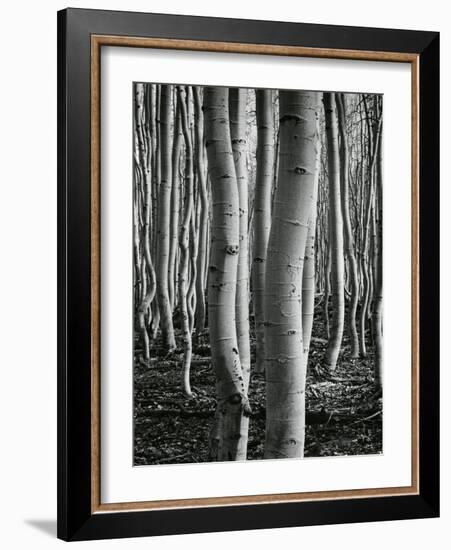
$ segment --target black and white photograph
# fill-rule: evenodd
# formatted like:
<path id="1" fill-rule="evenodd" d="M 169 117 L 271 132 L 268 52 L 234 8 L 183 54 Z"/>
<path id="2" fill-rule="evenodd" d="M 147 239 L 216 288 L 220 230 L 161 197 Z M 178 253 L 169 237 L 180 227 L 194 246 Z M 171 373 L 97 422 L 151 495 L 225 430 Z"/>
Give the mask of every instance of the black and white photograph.
<path id="1" fill-rule="evenodd" d="M 235 88 L 136 82 L 133 86 L 134 144 L 133 204 L 134 392 L 134 466 L 147 465 L 382 454 L 382 403 L 383 311 L 382 276 L 383 98 L 381 94 Z"/>
<path id="2" fill-rule="evenodd" d="M 99 550 L 100 545 L 127 550 L 252 550 L 317 549 L 360 550 L 446 548 L 451 532 L 451 398 L 451 345 L 451 214 L 451 131 L 451 30 L 446 3 L 435 0 L 405 4 L 383 0 L 365 7 L 360 0 L 309 2 L 251 2 L 92 0 L 25 2 L 4 4 L 2 78 L 0 93 L 2 140 L 0 220 L 2 239 L 1 301 L 2 427 L 2 547 L 8 550 L 60 550 L 62 542 L 83 542 L 83 550 Z"/>

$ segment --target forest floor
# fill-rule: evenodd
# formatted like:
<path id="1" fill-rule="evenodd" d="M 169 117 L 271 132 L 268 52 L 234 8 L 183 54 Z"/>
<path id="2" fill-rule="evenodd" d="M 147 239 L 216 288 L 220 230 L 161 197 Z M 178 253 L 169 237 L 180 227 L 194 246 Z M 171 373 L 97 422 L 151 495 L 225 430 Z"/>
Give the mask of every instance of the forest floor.
<path id="1" fill-rule="evenodd" d="M 144 363 L 137 345 L 135 350 L 134 379 L 134 465 L 208 462 L 209 433 L 215 409 L 215 384 L 211 361 L 208 333 L 194 338 L 193 345 L 194 350 L 191 371 L 192 398 L 186 398 L 181 387 L 181 370 L 183 351 L 179 350 L 169 356 L 165 355 L 157 339 L 151 351 L 152 356 L 149 364 Z M 356 359 L 350 358 L 350 348 L 345 334 L 337 367 L 333 374 L 327 374 L 321 366 L 327 342 L 323 320 L 315 320 L 309 358 L 306 389 L 306 422 L 305 457 L 317 457 L 376 454 L 382 452 L 382 395 L 376 391 L 372 370 L 373 362 L 373 351 L 370 345 L 368 357 Z M 249 398 L 252 410 L 249 429 L 248 460 L 263 459 L 265 428 L 265 383 L 263 374 L 252 373 Z"/>

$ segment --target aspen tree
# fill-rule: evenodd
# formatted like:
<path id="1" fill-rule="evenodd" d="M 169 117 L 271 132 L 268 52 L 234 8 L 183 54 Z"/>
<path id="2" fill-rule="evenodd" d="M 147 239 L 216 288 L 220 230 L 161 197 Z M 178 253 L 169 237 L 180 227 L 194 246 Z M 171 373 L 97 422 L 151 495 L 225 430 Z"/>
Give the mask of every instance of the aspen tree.
<path id="1" fill-rule="evenodd" d="M 175 289 L 177 276 L 176 261 L 178 248 L 179 234 L 180 192 L 180 163 L 183 138 L 182 128 L 181 113 L 179 102 L 177 100 L 176 115 L 172 155 L 172 178 L 171 201 L 170 236 L 170 245 L 168 275 L 168 289 L 171 309 L 174 310 L 176 302 L 176 291 Z"/>
<path id="2" fill-rule="evenodd" d="M 198 275 L 197 268 L 197 263 L 199 243 L 199 230 L 200 212 L 199 189 L 198 180 L 193 180 L 193 208 L 190 223 L 190 227 L 189 270 L 189 283 L 187 296 L 188 316 L 190 337 L 191 339 L 194 328 L 195 314 L 197 300 L 197 296 L 196 292 Z M 187 103 L 189 107 L 187 120 L 191 139 L 191 144 L 192 165 L 194 168 L 194 149 L 195 135 L 193 119 L 193 91 L 191 86 L 187 87 L 188 92 Z"/>
<path id="3" fill-rule="evenodd" d="M 341 209 L 340 184 L 340 170 L 336 105 L 334 93 L 324 93 L 323 99 L 325 111 L 329 191 L 329 233 L 331 268 L 332 314 L 332 321 L 330 329 L 330 336 L 325 356 L 325 365 L 331 372 L 335 369 L 341 345 L 343 332 L 345 307 L 344 300 L 344 268 L 343 227 Z"/>
<path id="4" fill-rule="evenodd" d="M 141 282 L 140 269 L 141 261 L 140 238 L 139 207 L 138 188 L 138 181 L 141 177 L 139 167 L 139 161 L 138 156 L 136 153 L 135 156 L 134 185 L 133 210 L 133 239 L 134 273 L 134 304 L 139 304 L 141 293 L 140 288 Z"/>
<path id="5" fill-rule="evenodd" d="M 271 223 L 271 201 L 275 152 L 274 139 L 274 123 L 273 90 L 256 90 L 257 147 L 257 160 L 254 205 L 254 233 L 252 274 L 254 314 L 255 318 L 256 348 L 256 372 L 264 372 L 265 368 L 264 363 L 264 289 L 268 242 Z"/>
<path id="6" fill-rule="evenodd" d="M 196 214 L 196 210 L 194 207 L 191 219 L 190 228 L 190 247 L 189 251 L 190 259 L 190 272 L 188 292 L 187 297 L 189 326 L 190 334 L 192 334 L 194 328 L 197 299 L 196 291 L 198 278 L 197 265 L 199 241 L 199 223 L 198 218 L 200 217 Z"/>
<path id="7" fill-rule="evenodd" d="M 374 372 L 376 385 L 380 387 L 382 383 L 383 363 L 382 332 L 383 293 L 383 281 L 382 258 L 383 245 L 382 218 L 382 186 L 383 182 L 382 161 L 383 148 L 382 143 L 382 124 L 381 122 L 380 140 L 377 157 L 377 202 L 378 206 L 377 235 L 377 251 L 375 259 L 376 267 L 376 282 L 373 318 L 373 338 L 375 346 L 375 359 Z"/>
<path id="8" fill-rule="evenodd" d="M 217 407 L 214 425 L 210 437 L 210 455 L 213 460 L 242 460 L 246 458 L 249 406 L 238 348 L 235 319 L 236 282 L 239 250 L 239 197 L 232 151 L 230 133 L 228 88 L 206 87 L 204 91 L 204 118 L 206 146 L 212 197 L 211 248 L 209 267 L 208 304 L 209 331 L 213 366 L 216 374 Z"/>
<path id="9" fill-rule="evenodd" d="M 196 306 L 196 319 L 195 321 L 197 330 L 203 330 L 205 326 L 205 319 L 206 307 L 205 300 L 207 252 L 208 219 L 209 211 L 206 171 L 206 165 L 204 139 L 204 132 L 203 128 L 204 124 L 202 108 L 201 88 L 197 86 L 193 88 L 194 95 L 195 117 L 196 159 L 196 169 L 199 192 L 200 203 L 199 232 L 199 245 L 197 259 L 197 265 L 196 294 L 197 301 Z"/>
<path id="10" fill-rule="evenodd" d="M 309 353 L 313 324 L 315 300 L 316 279 L 315 272 L 315 242 L 317 219 L 317 203 L 320 167 L 321 161 L 321 141 L 319 138 L 316 150 L 315 169 L 315 176 L 312 194 L 311 195 L 311 206 L 307 237 L 305 250 L 304 261 L 302 285 L 302 319 L 303 341 L 303 353 L 304 363 L 303 368 L 307 369 L 307 362 Z M 317 122 L 317 133 L 319 136 L 319 116 Z"/>
<path id="11" fill-rule="evenodd" d="M 153 231 L 151 235 L 151 250 L 152 256 L 158 261 L 157 245 L 158 243 L 158 214 L 159 188 L 161 181 L 161 126 L 160 122 L 161 106 L 161 85 L 152 85 L 150 90 L 151 98 L 151 127 L 152 149 L 153 154 L 152 161 L 152 203 L 151 218 Z M 152 310 L 151 331 L 153 341 L 157 338 L 158 331 L 160 327 L 160 309 L 158 303 L 158 296 L 152 303 Z"/>
<path id="12" fill-rule="evenodd" d="M 363 245 L 362 255 L 363 287 L 363 295 L 360 314 L 360 353 L 363 358 L 367 355 L 365 338 L 367 314 L 369 310 L 370 295 L 371 291 L 370 287 L 371 283 L 370 278 L 369 255 L 370 247 L 370 231 L 371 219 L 373 207 L 375 182 L 374 181 L 376 161 L 378 153 L 381 123 L 381 116 L 371 124 L 370 119 L 370 115 L 367 101 L 367 97 L 363 94 L 362 99 L 365 110 L 366 122 L 368 133 L 368 185 L 363 224 L 363 235 L 362 239 Z M 377 117 L 376 109 L 373 116 Z"/>
<path id="13" fill-rule="evenodd" d="M 357 265 L 354 248 L 354 240 L 352 230 L 349 208 L 349 156 L 346 129 L 346 103 L 344 94 L 335 94 L 338 118 L 338 124 L 340 140 L 340 172 L 341 194 L 341 205 L 343 222 L 345 250 L 350 279 L 351 289 L 351 303 L 349 309 L 348 320 L 350 336 L 351 352 L 351 357 L 356 358 L 359 354 L 359 343 L 356 322 L 356 317 L 358 302 L 359 287 Z"/>
<path id="14" fill-rule="evenodd" d="M 183 390 L 188 397 L 192 395 L 190 384 L 190 368 L 192 357 L 192 341 L 189 321 L 188 304 L 187 293 L 188 295 L 189 239 L 189 234 L 193 213 L 193 153 L 191 137 L 191 133 L 189 127 L 189 109 L 184 86 L 178 86 L 178 97 L 180 108 L 183 135 L 185 143 L 185 150 L 184 205 L 180 235 L 179 239 L 180 251 L 180 260 L 178 282 L 179 280 L 179 297 L 181 313 L 181 319 L 183 339 Z"/>
<path id="15" fill-rule="evenodd" d="M 151 181 L 151 206 L 150 219 L 151 251 L 154 256 L 156 251 L 153 247 L 153 241 L 156 237 L 156 228 L 155 230 L 157 199 L 156 190 L 158 183 L 157 182 L 159 167 L 157 140 L 157 103 L 156 105 L 157 91 L 155 85 L 147 85 L 147 107 L 149 122 L 150 154 L 152 178 Z"/>
<path id="16" fill-rule="evenodd" d="M 265 282 L 265 333 L 266 355 L 266 427 L 265 458 L 283 458 L 302 457 L 304 452 L 305 420 L 305 388 L 306 372 L 303 348 L 302 311 L 302 283 L 305 248 L 312 205 L 311 197 L 314 189 L 317 167 L 316 159 L 319 138 L 317 128 L 320 94 L 314 92 L 280 91 L 280 143 L 277 187 L 275 191 L 271 230 L 269 238 Z"/>
<path id="17" fill-rule="evenodd" d="M 141 333 L 144 356 L 145 360 L 150 360 L 150 345 L 149 338 L 145 321 L 145 315 L 153 300 L 156 292 L 156 279 L 150 249 L 150 230 L 151 196 L 151 173 L 150 150 L 150 146 L 148 136 L 145 137 L 144 122 L 145 122 L 144 105 L 144 84 L 137 83 L 135 87 L 135 132 L 138 151 L 138 155 L 139 169 L 137 173 L 138 181 L 142 184 L 137 186 L 138 189 L 142 188 L 143 216 L 140 240 L 143 245 L 142 267 L 143 266 L 142 280 L 144 284 L 144 288 L 138 310 L 138 317 L 139 329 Z M 136 223 L 135 225 L 135 231 L 139 231 Z M 150 279 L 147 284 L 147 277 Z"/>
<path id="18" fill-rule="evenodd" d="M 161 180 L 159 185 L 158 208 L 158 239 L 156 272 L 158 305 L 160 314 L 160 322 L 164 345 L 168 351 L 173 351 L 176 347 L 168 285 L 169 250 L 170 246 L 170 207 L 172 180 L 172 136 L 173 112 L 172 85 L 161 85 L 160 120 L 160 137 L 161 145 L 160 149 L 161 159 Z"/>
<path id="19" fill-rule="evenodd" d="M 248 227 L 248 178 L 246 162 L 247 143 L 246 136 L 246 117 L 247 89 L 231 88 L 229 92 L 229 103 L 231 140 L 239 198 L 239 246 L 237 276 L 236 305 L 236 324 L 238 348 L 246 391 L 249 384 L 251 362 L 250 351 L 249 304 L 249 250 Z"/>

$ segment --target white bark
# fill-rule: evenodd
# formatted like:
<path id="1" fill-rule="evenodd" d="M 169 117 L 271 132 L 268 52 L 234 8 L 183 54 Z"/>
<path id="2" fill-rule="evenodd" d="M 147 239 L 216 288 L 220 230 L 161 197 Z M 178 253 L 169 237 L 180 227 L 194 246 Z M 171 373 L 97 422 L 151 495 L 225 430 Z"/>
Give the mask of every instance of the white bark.
<path id="1" fill-rule="evenodd" d="M 189 233 L 193 215 L 193 151 L 191 137 L 191 133 L 189 127 L 189 109 L 187 105 L 186 91 L 183 86 L 178 86 L 178 98 L 180 106 L 182 128 L 185 145 L 184 209 L 179 241 L 180 249 L 179 280 L 179 298 L 181 313 L 181 320 L 183 340 L 183 390 L 188 397 L 192 395 L 190 384 L 190 369 L 192 357 L 192 340 L 189 319 L 188 293 L 189 245 Z"/>
<path id="2" fill-rule="evenodd" d="M 324 93 L 324 100 L 326 127 L 329 190 L 329 235 L 331 262 L 332 320 L 328 345 L 325 356 L 325 366 L 331 371 L 335 370 L 341 346 L 344 324 L 345 305 L 344 300 L 344 258 L 343 235 L 343 226 L 341 210 L 340 177 L 340 165 L 339 158 L 337 117 L 334 93 Z"/>
<path id="3" fill-rule="evenodd" d="M 275 152 L 274 133 L 273 90 L 256 90 L 257 143 L 257 161 L 254 206 L 254 233 L 252 278 L 256 341 L 256 359 L 255 372 L 265 372 L 264 328 L 264 288 L 267 257 L 267 249 L 271 224 L 271 203 Z"/>
<path id="4" fill-rule="evenodd" d="M 239 248 L 237 274 L 236 312 L 237 341 L 246 392 L 249 384 L 251 362 L 250 351 L 249 306 L 249 250 L 248 227 L 248 175 L 246 163 L 247 146 L 246 135 L 246 117 L 247 89 L 231 88 L 229 94 L 231 139 L 239 199 Z"/>
<path id="5" fill-rule="evenodd" d="M 161 129 L 160 133 L 161 141 L 160 153 L 161 157 L 161 179 L 159 187 L 158 206 L 158 237 L 156 271 L 158 305 L 160 314 L 160 322 L 164 345 L 168 351 L 173 351 L 176 347 L 172 316 L 172 311 L 169 297 L 168 282 L 169 255 L 170 243 L 170 207 L 172 180 L 172 131 L 173 119 L 172 96 L 172 85 L 161 85 L 161 105 L 160 109 Z"/>
<path id="6" fill-rule="evenodd" d="M 227 88 L 206 87 L 204 91 L 204 114 L 206 145 L 212 197 L 211 246 L 208 291 L 208 304 L 209 330 L 213 366 L 216 374 L 217 406 L 215 422 L 210 439 L 210 455 L 213 460 L 244 460 L 246 456 L 249 405 L 241 366 L 236 332 L 235 315 L 236 282 L 239 248 L 239 198 L 230 138 L 228 92 Z"/>
<path id="7" fill-rule="evenodd" d="M 267 394 L 266 401 L 266 429 L 265 458 L 283 458 L 302 457 L 304 452 L 305 420 L 305 389 L 306 371 L 303 353 L 302 302 L 302 284 L 305 248 L 312 205 L 312 196 L 317 175 L 317 155 L 318 141 L 317 120 L 319 108 L 319 94 L 314 92 L 280 91 L 280 146 L 277 188 L 275 192 L 272 222 L 269 240 L 265 286 L 265 329 Z"/>

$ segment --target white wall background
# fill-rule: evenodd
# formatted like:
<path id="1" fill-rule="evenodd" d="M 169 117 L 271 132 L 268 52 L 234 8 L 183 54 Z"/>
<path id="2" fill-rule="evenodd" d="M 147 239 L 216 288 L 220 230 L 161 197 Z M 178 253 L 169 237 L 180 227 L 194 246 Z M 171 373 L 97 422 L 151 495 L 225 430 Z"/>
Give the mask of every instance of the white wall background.
<path id="1" fill-rule="evenodd" d="M 0 545 L 5 548 L 50 549 L 62 544 L 56 537 L 56 11 L 67 6 L 63 1 L 25 2 L 9 2 L 2 6 L 0 113 L 0 329 L 0 416 L 2 451 L 0 455 Z M 353 0 L 310 2 L 228 0 L 222 3 L 205 0 L 170 0 L 151 2 L 109 0 L 80 2 L 71 0 L 71 7 L 82 7 L 321 23 L 420 29 L 441 31 L 442 49 L 442 282 L 451 280 L 450 244 L 451 216 L 445 214 L 445 206 L 450 204 L 450 136 L 445 124 L 450 122 L 449 99 L 450 95 L 451 29 L 446 3 L 440 0 L 412 0 L 408 3 L 379 0 L 374 4 Z M 427 520 L 196 535 L 84 543 L 84 547 L 143 548 L 151 544 L 154 549 L 196 549 L 241 547 L 278 548 L 285 546 L 345 549 L 376 549 L 399 546 L 422 550 L 433 543 L 440 549 L 451 534 L 450 462 L 451 458 L 451 401 L 449 397 L 451 355 L 448 348 L 442 347 L 442 519 Z M 445 311 L 451 307 L 449 285 L 442 285 L 442 341 L 446 342 L 451 332 L 450 316 Z"/>

